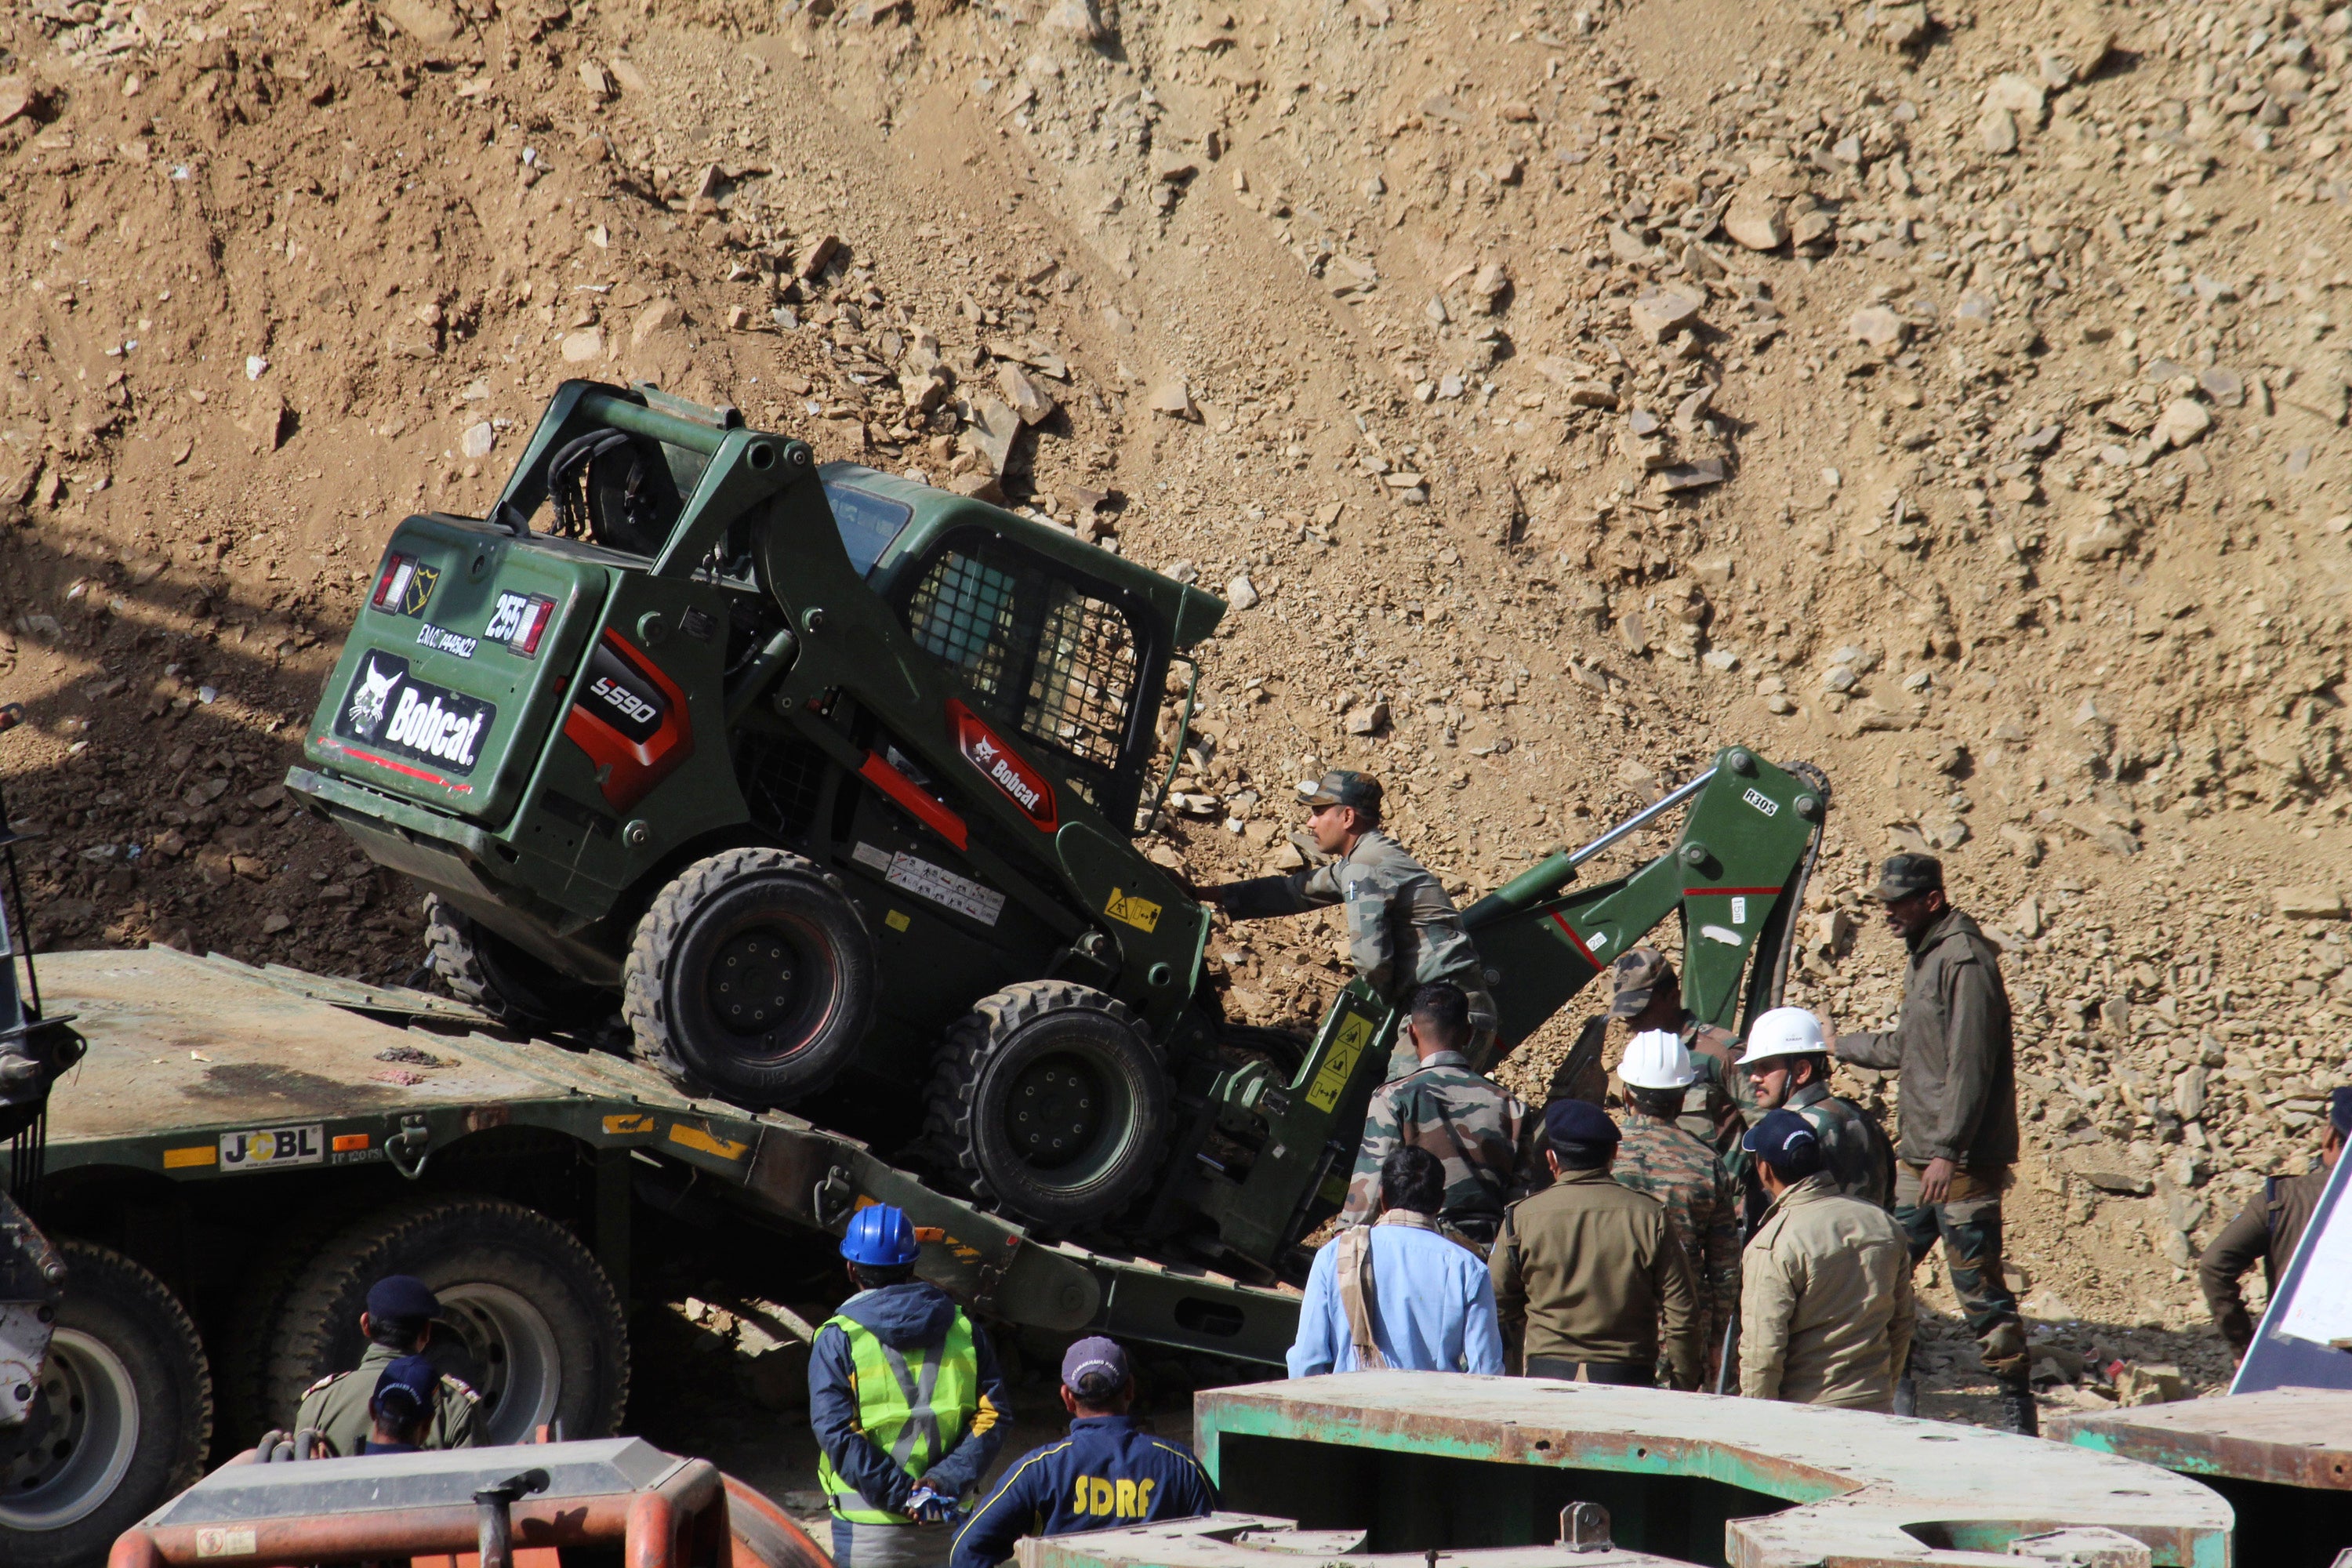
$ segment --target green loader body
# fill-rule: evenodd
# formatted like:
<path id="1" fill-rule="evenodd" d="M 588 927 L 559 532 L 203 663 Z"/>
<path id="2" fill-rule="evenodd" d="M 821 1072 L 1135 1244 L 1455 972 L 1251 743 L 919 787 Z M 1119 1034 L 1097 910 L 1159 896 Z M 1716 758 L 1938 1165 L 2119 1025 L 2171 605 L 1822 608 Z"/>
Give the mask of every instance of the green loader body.
<path id="1" fill-rule="evenodd" d="M 529 1032 L 593 1035 L 620 1009 L 635 1049 L 689 1089 L 758 1108 L 790 1105 L 1046 1232 L 1089 1227 L 1262 1275 L 1298 1273 L 1297 1238 L 1334 1210 L 1397 1025 L 1361 984 L 1345 987 L 1313 1039 L 1226 1026 L 1202 971 L 1210 916 L 1129 841 L 1148 795 L 1170 664 L 1217 626 L 1223 602 L 1010 510 L 851 464 L 817 465 L 808 446 L 654 391 L 572 382 L 556 394 L 488 519 L 413 515 L 398 526 L 287 783 L 301 801 L 430 892 L 431 961 L 452 987 Z M 1609 887 L 1563 895 L 1573 857 L 1539 868 L 1469 911 L 1512 1046 L 1553 1014 L 1615 949 L 1685 908 L 1694 1006 L 1721 1023 L 1768 992 L 1827 793 L 1738 750 L 1724 754 L 1747 797 L 1710 787 L 1675 856 Z"/>

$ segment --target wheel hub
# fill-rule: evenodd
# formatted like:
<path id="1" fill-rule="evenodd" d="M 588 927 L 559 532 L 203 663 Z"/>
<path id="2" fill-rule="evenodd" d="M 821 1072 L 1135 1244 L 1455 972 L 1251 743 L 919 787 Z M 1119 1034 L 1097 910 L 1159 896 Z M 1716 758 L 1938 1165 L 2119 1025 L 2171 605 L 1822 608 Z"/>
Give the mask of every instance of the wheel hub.
<path id="1" fill-rule="evenodd" d="M 709 983 L 709 1000 L 713 1016 L 738 1035 L 764 1036 L 789 1021 L 799 1000 L 799 960 L 793 945 L 772 928 L 755 927 L 729 937 L 714 955 Z"/>
<path id="2" fill-rule="evenodd" d="M 129 1369 L 112 1349 L 93 1337 L 70 1330 L 58 1331 L 36 1395 L 33 1418 L 24 1435 L 10 1434 L 16 1446 L 0 1448 L 0 1527 L 23 1530 L 58 1530 L 90 1513 L 110 1497 L 133 1458 L 140 1434 L 139 1397 Z"/>
<path id="3" fill-rule="evenodd" d="M 1093 1144 L 1101 1124 L 1102 1089 L 1095 1073 L 1075 1058 L 1056 1055 L 1033 1063 L 1015 1081 L 1008 1108 L 1012 1142 L 1030 1164 L 1049 1169 L 1075 1160 Z"/>

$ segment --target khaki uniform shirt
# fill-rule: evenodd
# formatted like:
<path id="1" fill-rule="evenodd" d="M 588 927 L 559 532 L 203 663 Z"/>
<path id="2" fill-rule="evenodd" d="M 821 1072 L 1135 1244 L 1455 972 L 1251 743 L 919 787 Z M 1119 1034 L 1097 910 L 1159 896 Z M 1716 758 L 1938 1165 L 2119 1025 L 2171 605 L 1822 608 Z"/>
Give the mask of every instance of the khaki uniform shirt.
<path id="1" fill-rule="evenodd" d="M 1548 1188 L 1509 1206 L 1490 1257 L 1490 1269 L 1505 1343 L 1520 1355 L 1618 1363 L 1668 1362 L 1675 1387 L 1696 1391 L 1703 1378 L 1705 1363 L 1698 1300 L 1686 1253 L 1658 1201 L 1622 1185 L 1604 1169 L 1566 1171 Z"/>
<path id="2" fill-rule="evenodd" d="M 1744 1253 L 1741 1304 L 1740 1387 L 1743 1396 L 1891 1413 L 1895 1382 L 1907 1357 L 1915 1324 L 1910 1257 L 1903 1231 L 1883 1208 L 1839 1192 L 1828 1173 L 1816 1173 L 1781 1194 Z"/>
<path id="3" fill-rule="evenodd" d="M 317 1429 L 339 1457 L 355 1457 L 373 1427 L 368 1406 L 383 1368 L 401 1355 L 387 1347 L 371 1343 L 355 1370 L 330 1375 L 312 1384 L 303 1394 L 294 1426 Z M 481 1397 L 463 1381 L 445 1374 L 439 1380 L 439 1399 L 420 1447 L 427 1450 L 443 1450 L 480 1446 L 480 1433 L 477 1424 Z"/>

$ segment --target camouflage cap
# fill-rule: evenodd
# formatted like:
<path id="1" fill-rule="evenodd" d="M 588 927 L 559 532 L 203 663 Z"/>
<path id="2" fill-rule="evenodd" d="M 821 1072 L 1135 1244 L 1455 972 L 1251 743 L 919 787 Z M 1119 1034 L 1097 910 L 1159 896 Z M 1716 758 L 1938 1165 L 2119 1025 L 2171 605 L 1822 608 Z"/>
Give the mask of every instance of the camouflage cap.
<path id="1" fill-rule="evenodd" d="M 1649 1005 L 1655 986 L 1675 979 L 1675 968 L 1660 950 L 1646 946 L 1637 946 L 1622 952 L 1612 964 L 1612 999 L 1609 1012 L 1611 1017 L 1624 1018 L 1639 1016 Z"/>
<path id="2" fill-rule="evenodd" d="M 1380 815 L 1384 792 L 1378 780 L 1370 774 L 1350 770 L 1335 769 L 1328 772 L 1310 790 L 1302 790 L 1303 803 L 1308 806 L 1340 805 L 1363 811 L 1375 818 Z"/>
<path id="3" fill-rule="evenodd" d="M 1891 902 L 1922 893 L 1943 889 L 1945 885 L 1941 861 L 1931 856 L 1906 853 L 1893 856 L 1884 862 L 1880 880 L 1872 896 L 1880 902 Z"/>

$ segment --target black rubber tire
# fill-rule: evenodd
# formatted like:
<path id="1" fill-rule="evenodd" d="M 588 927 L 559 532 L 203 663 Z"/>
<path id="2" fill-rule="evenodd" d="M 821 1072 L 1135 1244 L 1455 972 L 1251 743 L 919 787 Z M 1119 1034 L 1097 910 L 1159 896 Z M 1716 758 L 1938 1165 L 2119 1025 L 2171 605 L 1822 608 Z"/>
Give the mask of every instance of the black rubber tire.
<path id="1" fill-rule="evenodd" d="M 69 1274 L 43 1381 L 44 1402 L 68 1407 L 77 1440 L 63 1457 L 52 1448 L 63 1437 L 53 1426 L 37 1447 L 55 1468 L 31 1491 L 16 1459 L 0 1460 L 0 1560 L 13 1568 L 99 1568 L 118 1535 L 204 1474 L 214 1425 L 212 1380 L 202 1343 L 188 1314 L 160 1279 L 118 1252 L 67 1239 L 59 1243 Z M 0 1433 L 0 1455 L 9 1452 L 10 1434 Z M 111 1433 L 123 1433 L 121 1447 L 108 1440 Z"/>
<path id="2" fill-rule="evenodd" d="M 527 1035 L 569 1034 L 593 1028 L 614 1011 L 612 994 L 588 983 L 568 975 L 486 928 L 435 894 L 426 896 L 426 965 L 458 999 L 473 1005 L 512 1029 Z"/>
<path id="3" fill-rule="evenodd" d="M 484 1398 L 475 1418 L 482 1445 L 529 1441 L 536 1426 L 554 1420 L 566 1439 L 608 1436 L 618 1431 L 629 1388 L 629 1343 L 623 1305 L 607 1274 L 570 1230 L 542 1214 L 499 1198 L 458 1197 L 380 1211 L 333 1237 L 312 1257 L 286 1300 L 267 1382 L 270 1425 L 290 1430 L 303 1393 L 320 1377 L 355 1366 L 366 1346 L 357 1323 L 369 1289 L 387 1274 L 413 1274 L 436 1291 L 445 1305 L 426 1352 L 443 1371 L 469 1383 Z"/>
<path id="4" fill-rule="evenodd" d="M 251 1447 L 266 1431 L 278 1425 L 268 1382 L 280 1329 L 292 1295 L 306 1268 L 333 1235 L 349 1226 L 356 1210 L 343 1205 L 332 1212 L 307 1214 L 273 1229 L 272 1244 L 244 1271 L 228 1320 L 216 1328 L 215 1342 L 215 1440 L 222 1461 L 239 1449 Z"/>
<path id="5" fill-rule="evenodd" d="M 1101 1220 L 1119 1210 L 1158 1170 L 1164 1150 L 1171 1089 L 1159 1056 L 1133 1011 L 1104 993 L 1065 981 L 1019 983 L 987 997 L 950 1029 L 938 1058 L 927 1106 L 927 1141 L 979 1201 L 1026 1225 L 1059 1232 Z"/>
<path id="6" fill-rule="evenodd" d="M 874 1021 L 877 964 L 872 938 L 852 900 L 808 858 L 777 848 L 748 847 L 724 851 L 693 863 L 665 887 L 637 925 L 625 972 L 624 1010 L 638 1052 L 690 1093 L 713 1094 L 754 1109 L 787 1106 L 824 1088 L 853 1058 Z"/>

